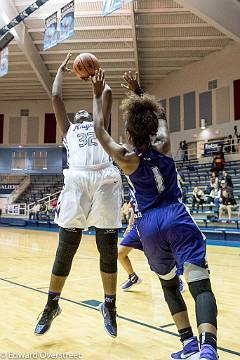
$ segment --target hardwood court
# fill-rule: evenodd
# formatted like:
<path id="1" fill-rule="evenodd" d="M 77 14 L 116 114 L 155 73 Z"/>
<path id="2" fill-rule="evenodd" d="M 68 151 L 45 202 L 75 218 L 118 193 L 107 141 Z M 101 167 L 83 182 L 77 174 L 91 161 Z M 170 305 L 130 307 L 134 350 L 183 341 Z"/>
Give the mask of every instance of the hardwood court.
<path id="1" fill-rule="evenodd" d="M 1 321 L 0 332 L 0 353 L 9 352 L 36 353 L 44 352 L 58 354 L 69 352 L 81 354 L 81 359 L 136 360 L 140 359 L 157 360 L 167 360 L 171 352 L 179 349 L 180 344 L 176 335 L 176 330 L 165 304 L 158 279 L 150 271 L 143 254 L 138 251 L 134 251 L 131 256 L 136 269 L 145 281 L 131 292 L 125 293 L 118 290 L 118 338 L 114 340 L 109 337 L 103 329 L 102 318 L 93 305 L 102 300 L 102 291 L 100 279 L 98 272 L 98 257 L 93 236 L 84 236 L 79 250 L 76 256 L 72 271 L 62 295 L 66 300 L 61 300 L 62 314 L 55 320 L 49 333 L 42 337 L 36 337 L 33 333 L 38 314 L 42 311 L 46 301 L 45 293 L 48 289 L 48 283 L 58 237 L 57 233 L 41 231 L 21 230 L 6 228 L 0 228 L 0 317 Z M 221 360 L 232 360 L 240 358 L 240 328 L 239 324 L 240 314 L 239 300 L 240 296 L 239 276 L 240 272 L 240 248 L 208 246 L 208 257 L 212 272 L 212 282 L 217 298 L 219 309 L 219 345 L 221 349 L 219 353 Z M 191 309 L 190 314 L 193 323 L 195 323 L 193 313 L 193 302 L 187 290 L 184 296 Z M 126 279 L 126 275 L 119 265 L 119 285 Z"/>

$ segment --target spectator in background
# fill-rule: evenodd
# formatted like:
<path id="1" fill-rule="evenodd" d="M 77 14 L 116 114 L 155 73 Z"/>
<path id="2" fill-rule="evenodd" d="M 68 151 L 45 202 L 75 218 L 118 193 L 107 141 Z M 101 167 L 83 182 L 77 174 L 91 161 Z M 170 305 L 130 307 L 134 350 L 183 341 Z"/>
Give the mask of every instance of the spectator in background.
<path id="1" fill-rule="evenodd" d="M 233 184 L 231 176 L 225 171 L 223 171 L 222 181 L 223 180 L 225 180 L 227 187 L 233 188 Z"/>
<path id="2" fill-rule="evenodd" d="M 34 220 L 39 220 L 40 205 L 36 200 L 35 203 L 31 209 L 30 208 L 29 216 L 29 220 L 33 219 Z"/>
<path id="3" fill-rule="evenodd" d="M 51 206 L 54 211 L 57 207 L 57 199 L 56 198 L 52 200 L 51 201 Z"/>
<path id="4" fill-rule="evenodd" d="M 226 148 L 226 152 L 229 153 L 235 153 L 236 151 L 235 145 L 234 144 L 235 142 L 233 136 L 230 134 L 228 137 L 227 144 L 228 142 L 228 146 Z"/>
<path id="5" fill-rule="evenodd" d="M 235 142 L 235 144 L 239 144 L 240 142 L 240 133 L 238 133 L 238 131 L 237 126 L 234 126 L 234 137 L 233 135 Z"/>
<path id="6" fill-rule="evenodd" d="M 213 205 L 214 207 L 214 212 L 218 217 L 219 213 L 220 199 L 221 192 L 219 188 L 212 188 L 212 189 L 209 195 L 208 196 L 209 210 L 213 211 L 212 210 Z"/>
<path id="7" fill-rule="evenodd" d="M 230 220 L 232 215 L 232 208 L 235 204 L 236 206 L 236 200 L 234 199 L 233 192 L 232 188 L 227 186 L 226 181 L 222 179 L 221 184 L 220 201 L 221 205 L 220 203 L 219 217 L 222 218 L 223 212 L 226 211 L 227 211 L 228 215 L 228 219 Z"/>
<path id="8" fill-rule="evenodd" d="M 186 203 L 187 198 L 185 186 L 186 186 L 186 183 L 184 177 L 181 172 L 181 170 L 177 171 L 177 177 L 182 193 L 182 202 L 185 203 Z"/>
<path id="9" fill-rule="evenodd" d="M 179 144 L 179 148 L 180 158 L 181 161 L 184 161 L 184 153 L 185 155 L 183 147 L 183 143 L 182 140 Z"/>
<path id="10" fill-rule="evenodd" d="M 188 161 L 188 145 L 185 140 L 182 142 L 182 149 L 184 153 L 184 156 L 183 161 Z"/>
<path id="11" fill-rule="evenodd" d="M 130 203 L 127 203 L 126 200 L 122 206 L 121 212 L 122 218 L 122 222 L 124 223 L 128 223 L 129 217 L 130 207 Z"/>
<path id="12" fill-rule="evenodd" d="M 212 165 L 211 168 L 211 172 L 215 172 L 215 173 L 217 177 L 219 176 L 219 172 L 223 171 L 225 166 L 225 161 L 223 152 L 217 152 L 213 157 Z"/>
<path id="13" fill-rule="evenodd" d="M 197 213 L 199 209 L 199 206 L 202 206 L 202 212 L 203 210 L 203 205 L 205 201 L 205 195 L 203 191 L 199 188 L 198 187 L 194 187 L 192 195 L 192 210 L 195 210 L 195 205 L 196 207 Z"/>
<path id="14" fill-rule="evenodd" d="M 212 172 L 210 179 L 210 192 L 213 189 L 217 189 L 218 191 L 219 185 L 219 181 L 218 177 L 217 177 L 215 172 Z"/>
<path id="15" fill-rule="evenodd" d="M 40 207 L 40 214 L 44 216 L 44 217 L 47 216 L 48 208 L 47 209 L 47 204 L 44 202 L 43 202 Z"/>
<path id="16" fill-rule="evenodd" d="M 237 126 L 234 126 L 234 133 L 236 148 L 237 152 L 240 152 L 240 133 L 238 131 Z"/>

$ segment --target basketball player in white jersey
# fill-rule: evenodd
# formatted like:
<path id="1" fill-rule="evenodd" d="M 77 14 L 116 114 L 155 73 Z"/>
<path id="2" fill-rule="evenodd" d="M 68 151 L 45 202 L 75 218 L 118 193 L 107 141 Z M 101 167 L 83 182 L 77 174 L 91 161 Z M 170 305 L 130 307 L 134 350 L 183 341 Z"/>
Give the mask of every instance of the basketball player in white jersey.
<path id="1" fill-rule="evenodd" d="M 122 200 L 122 186 L 120 173 L 113 164 L 109 156 L 104 150 L 96 138 L 91 114 L 84 110 L 76 112 L 73 124 L 69 121 L 62 98 L 62 85 L 64 73 L 68 71 L 67 65 L 71 55 L 69 54 L 58 70 L 52 89 L 52 101 L 58 125 L 62 132 L 67 153 L 69 169 L 64 170 L 64 187 L 59 198 L 55 221 L 59 226 L 59 243 L 52 271 L 47 303 L 35 329 L 35 335 L 43 335 L 48 331 L 54 318 L 59 315 L 61 311 L 58 301 L 66 279 L 70 272 L 72 261 L 81 241 L 82 231 L 91 226 L 96 227 L 96 241 L 98 250 L 100 254 L 100 269 L 105 297 L 105 301 L 99 307 L 104 319 L 104 328 L 111 337 L 117 337 L 116 310 L 115 304 L 116 298 L 117 268 L 117 260 L 118 252 L 117 247 L 118 233 L 117 229 L 121 227 L 120 213 Z M 109 127 L 112 99 L 111 88 L 106 84 L 102 97 L 104 109 L 105 127 Z"/>

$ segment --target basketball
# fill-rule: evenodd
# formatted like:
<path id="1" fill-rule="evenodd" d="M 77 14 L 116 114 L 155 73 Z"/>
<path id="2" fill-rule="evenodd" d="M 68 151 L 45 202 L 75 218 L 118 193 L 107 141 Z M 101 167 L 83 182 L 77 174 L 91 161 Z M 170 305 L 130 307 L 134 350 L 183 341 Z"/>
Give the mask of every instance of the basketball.
<path id="1" fill-rule="evenodd" d="M 100 64 L 98 60 L 93 54 L 89 53 L 83 53 L 79 55 L 78 55 L 74 61 L 73 65 L 73 69 L 76 75 L 79 79 L 85 79 L 89 77 L 94 75 L 96 70 L 100 69 Z"/>

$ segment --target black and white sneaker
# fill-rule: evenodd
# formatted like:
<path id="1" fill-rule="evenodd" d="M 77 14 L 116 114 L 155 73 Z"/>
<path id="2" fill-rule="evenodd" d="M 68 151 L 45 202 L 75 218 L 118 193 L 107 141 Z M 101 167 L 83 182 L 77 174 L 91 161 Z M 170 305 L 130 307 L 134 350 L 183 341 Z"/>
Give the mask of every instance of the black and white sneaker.
<path id="1" fill-rule="evenodd" d="M 127 291 L 131 289 L 133 286 L 138 285 L 143 282 L 142 281 L 142 280 L 138 275 L 134 274 L 133 275 L 129 275 L 129 278 L 122 284 L 121 288 L 123 291 Z"/>
<path id="2" fill-rule="evenodd" d="M 117 327 L 116 318 L 117 314 L 116 312 L 116 308 L 111 309 L 107 307 L 104 303 L 102 303 L 99 305 L 99 309 L 103 317 L 104 321 L 104 327 L 106 331 L 111 337 L 116 338 L 117 336 Z"/>
<path id="3" fill-rule="evenodd" d="M 62 310 L 61 309 L 58 304 L 58 307 L 53 309 L 47 305 L 46 305 L 43 311 L 39 316 L 42 314 L 42 315 L 36 326 L 35 330 L 34 331 L 35 335 L 40 336 L 40 335 L 44 335 L 50 328 L 53 320 L 60 314 Z"/>

